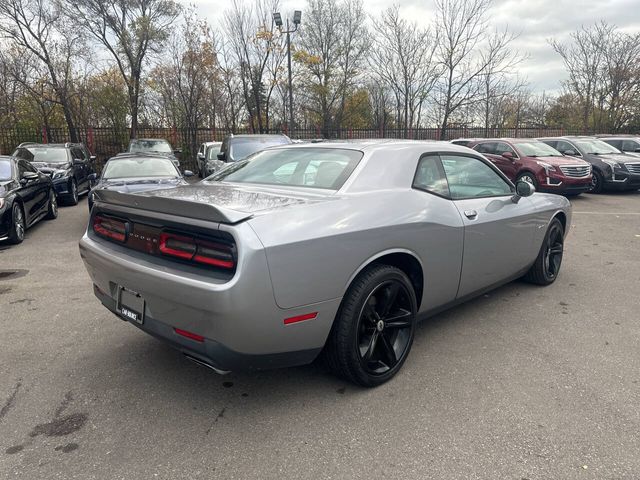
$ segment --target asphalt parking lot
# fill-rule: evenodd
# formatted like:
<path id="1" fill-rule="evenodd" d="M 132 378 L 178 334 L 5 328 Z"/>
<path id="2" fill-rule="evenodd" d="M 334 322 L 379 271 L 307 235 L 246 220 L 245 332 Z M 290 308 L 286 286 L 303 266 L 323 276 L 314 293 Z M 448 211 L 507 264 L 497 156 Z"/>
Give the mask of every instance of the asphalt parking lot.
<path id="1" fill-rule="evenodd" d="M 76 207 L 61 208 L 58 220 L 42 222 L 27 232 L 25 243 L 16 247 L 0 245 L 0 478 L 49 479 L 236 478 L 340 478 L 635 479 L 640 477 L 640 230 L 640 193 L 581 196 L 573 201 L 574 214 L 560 278 L 546 289 L 516 282 L 431 319 L 420 325 L 409 359 L 396 379 L 374 390 L 361 389 L 328 375 L 319 365 L 257 373 L 232 373 L 223 377 L 185 360 L 179 353 L 113 316 L 96 301 L 76 247 L 88 219 L 86 198 Z M 17 274 L 4 277 L 1 272 L 17 270 Z"/>

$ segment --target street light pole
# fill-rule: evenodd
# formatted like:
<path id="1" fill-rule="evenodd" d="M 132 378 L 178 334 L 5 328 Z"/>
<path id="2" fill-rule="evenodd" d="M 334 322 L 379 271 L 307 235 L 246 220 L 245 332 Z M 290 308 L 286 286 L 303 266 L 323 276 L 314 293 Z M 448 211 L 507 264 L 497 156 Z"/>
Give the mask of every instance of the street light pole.
<path id="1" fill-rule="evenodd" d="M 288 61 L 288 74 L 289 118 L 288 126 L 289 134 L 291 136 L 294 126 L 293 92 L 292 89 L 292 74 L 291 53 L 290 34 L 296 32 L 301 22 L 301 18 L 302 12 L 299 10 L 294 11 L 294 16 L 293 20 L 294 28 L 290 29 L 289 19 L 286 20 L 286 30 L 282 29 L 283 24 L 281 14 L 278 12 L 274 12 L 273 15 L 274 22 L 281 32 L 286 34 L 287 53 Z"/>

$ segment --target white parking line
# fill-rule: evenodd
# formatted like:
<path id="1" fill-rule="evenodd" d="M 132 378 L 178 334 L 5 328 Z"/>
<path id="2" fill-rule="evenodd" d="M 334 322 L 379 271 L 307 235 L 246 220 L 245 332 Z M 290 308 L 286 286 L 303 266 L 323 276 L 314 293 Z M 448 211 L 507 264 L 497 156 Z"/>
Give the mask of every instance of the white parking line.
<path id="1" fill-rule="evenodd" d="M 640 212 L 618 212 L 620 213 L 614 212 L 604 212 L 582 211 L 573 211 L 573 214 L 588 214 L 609 215 L 614 215 L 618 216 L 623 215 L 629 215 L 636 216 L 640 215 Z"/>

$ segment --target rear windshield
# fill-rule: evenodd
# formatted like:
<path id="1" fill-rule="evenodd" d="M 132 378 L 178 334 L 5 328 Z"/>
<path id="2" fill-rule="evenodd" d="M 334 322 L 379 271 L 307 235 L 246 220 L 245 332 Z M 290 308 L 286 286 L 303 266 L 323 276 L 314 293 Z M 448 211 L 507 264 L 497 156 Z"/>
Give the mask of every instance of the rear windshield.
<path id="1" fill-rule="evenodd" d="M 172 153 L 172 149 L 170 144 L 165 140 L 132 140 L 129 147 L 129 152 L 151 152 L 168 153 Z"/>
<path id="2" fill-rule="evenodd" d="M 287 137 L 281 136 L 276 136 L 274 137 L 235 138 L 230 142 L 229 153 L 233 161 L 240 161 L 257 152 L 270 147 L 279 145 L 283 145 L 291 143 Z"/>
<path id="3" fill-rule="evenodd" d="M 542 142 L 522 142 L 520 143 L 516 143 L 515 145 L 522 155 L 531 157 L 550 156 L 562 156 L 562 154 L 558 151 L 552 147 Z"/>
<path id="4" fill-rule="evenodd" d="M 12 171 L 11 162 L 8 160 L 4 159 L 0 159 L 0 181 L 6 180 L 10 180 L 12 177 Z"/>
<path id="5" fill-rule="evenodd" d="M 244 161 L 233 164 L 208 178 L 209 181 L 221 181 L 241 183 L 251 183 L 318 188 L 336 190 L 340 188 L 351 174 L 364 154 L 356 150 L 317 148 L 288 148 L 260 152 Z"/>
<path id="6" fill-rule="evenodd" d="M 177 177 L 179 174 L 175 166 L 171 160 L 164 158 L 148 158 L 117 159 L 112 159 L 105 165 L 102 176 L 103 179 L 131 178 L 148 177 Z"/>

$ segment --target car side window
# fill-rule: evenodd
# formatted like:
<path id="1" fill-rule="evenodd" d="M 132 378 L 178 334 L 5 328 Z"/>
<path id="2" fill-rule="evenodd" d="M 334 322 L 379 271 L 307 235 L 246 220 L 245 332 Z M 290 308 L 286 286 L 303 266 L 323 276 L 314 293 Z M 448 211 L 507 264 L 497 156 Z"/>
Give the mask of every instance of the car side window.
<path id="1" fill-rule="evenodd" d="M 622 142 L 622 146 L 621 150 L 624 151 L 629 151 L 634 152 L 638 150 L 636 149 L 640 149 L 640 145 L 638 142 L 631 140 L 625 140 Z"/>
<path id="2" fill-rule="evenodd" d="M 474 149 L 480 153 L 493 154 L 495 153 L 495 148 L 496 144 L 492 142 L 486 142 L 484 143 L 478 144 Z"/>
<path id="3" fill-rule="evenodd" d="M 34 157 L 33 155 L 28 149 L 24 148 L 18 148 L 14 154 L 14 156 L 28 161 L 32 161 Z"/>
<path id="4" fill-rule="evenodd" d="M 446 197 L 450 196 L 449 188 L 446 176 L 440 160 L 439 156 L 435 155 L 423 155 L 419 160 L 415 175 L 414 176 L 412 187 L 417 189 L 422 190 L 442 196 Z"/>
<path id="5" fill-rule="evenodd" d="M 513 148 L 509 145 L 503 142 L 497 142 L 495 148 L 495 154 L 498 155 L 502 155 L 507 152 L 511 153 L 513 157 L 518 157 L 518 156 Z"/>
<path id="6" fill-rule="evenodd" d="M 84 154 L 80 148 L 75 147 L 70 149 L 71 153 L 72 159 L 76 159 L 85 160 Z"/>
<path id="7" fill-rule="evenodd" d="M 557 143 L 556 150 L 560 151 L 562 153 L 571 150 L 576 153 L 575 157 L 580 155 L 578 150 L 573 145 L 568 142 L 564 141 L 558 141 Z"/>
<path id="8" fill-rule="evenodd" d="M 25 172 L 28 171 L 28 167 L 29 163 L 24 160 L 19 160 L 17 163 L 18 179 L 24 178 L 23 177 Z"/>
<path id="9" fill-rule="evenodd" d="M 26 170 L 27 171 L 34 173 L 38 173 L 38 170 L 32 165 L 28 162 L 24 162 L 24 167 Z"/>
<path id="10" fill-rule="evenodd" d="M 448 183 L 451 198 L 455 200 L 460 199 L 509 195 L 513 193 L 512 186 L 492 168 L 477 158 L 459 155 L 445 154 L 441 154 L 441 160 Z"/>

